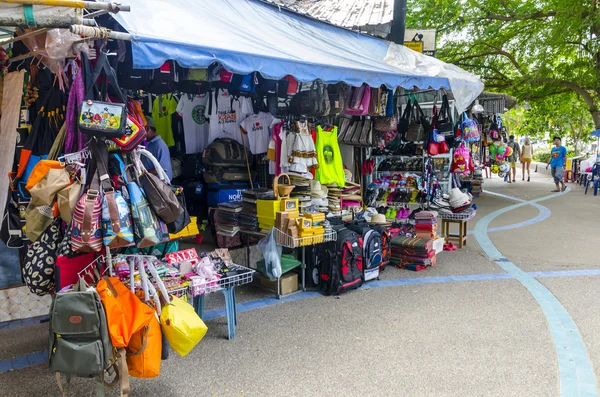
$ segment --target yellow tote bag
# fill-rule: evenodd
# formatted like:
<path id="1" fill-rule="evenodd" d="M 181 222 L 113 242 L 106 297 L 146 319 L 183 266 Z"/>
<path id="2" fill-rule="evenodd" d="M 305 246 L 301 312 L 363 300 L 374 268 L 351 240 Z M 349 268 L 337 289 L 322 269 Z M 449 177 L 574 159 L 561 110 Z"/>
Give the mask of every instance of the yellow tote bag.
<path id="1" fill-rule="evenodd" d="M 170 296 L 170 303 L 164 305 L 160 316 L 161 328 L 172 349 L 181 356 L 187 355 L 205 335 L 208 329 L 202 319 L 197 315 L 192 306 L 181 299 L 174 296 Z"/>

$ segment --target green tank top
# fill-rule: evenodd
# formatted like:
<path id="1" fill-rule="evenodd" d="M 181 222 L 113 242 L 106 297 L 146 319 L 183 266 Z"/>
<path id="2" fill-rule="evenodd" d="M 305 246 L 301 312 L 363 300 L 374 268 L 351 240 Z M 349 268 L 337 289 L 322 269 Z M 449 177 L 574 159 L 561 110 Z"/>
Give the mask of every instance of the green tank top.
<path id="1" fill-rule="evenodd" d="M 317 158 L 319 166 L 316 171 L 316 179 L 325 185 L 331 184 L 335 182 L 340 187 L 345 187 L 345 177 L 342 159 L 338 141 L 338 128 L 334 126 L 331 131 L 324 131 L 321 126 L 317 126 L 316 134 L 316 146 Z"/>

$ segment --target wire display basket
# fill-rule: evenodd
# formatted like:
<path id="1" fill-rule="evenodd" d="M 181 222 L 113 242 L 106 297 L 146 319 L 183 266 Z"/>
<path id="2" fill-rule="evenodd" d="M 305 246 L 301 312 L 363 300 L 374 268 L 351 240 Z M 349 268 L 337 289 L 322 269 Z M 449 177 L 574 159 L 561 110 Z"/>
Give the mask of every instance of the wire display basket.
<path id="1" fill-rule="evenodd" d="M 210 279 L 207 279 L 200 276 L 191 276 L 192 285 L 189 287 L 192 296 L 198 296 L 219 291 L 223 289 L 227 289 L 251 283 L 253 280 L 255 270 L 240 265 L 234 264 L 229 266 L 230 272 L 231 275 L 224 277 L 214 277 Z"/>
<path id="2" fill-rule="evenodd" d="M 439 211 L 438 213 L 440 218 L 446 220 L 462 220 L 464 221 L 469 220 L 475 217 L 476 215 L 476 210 L 472 208 L 470 208 L 466 210 L 459 213 L 450 213 Z"/>
<path id="3" fill-rule="evenodd" d="M 288 248 L 292 248 L 303 247 L 337 240 L 337 233 L 333 231 L 320 235 L 316 235 L 307 237 L 295 237 L 291 236 L 276 228 L 274 228 L 274 234 L 276 243 L 280 245 Z"/>

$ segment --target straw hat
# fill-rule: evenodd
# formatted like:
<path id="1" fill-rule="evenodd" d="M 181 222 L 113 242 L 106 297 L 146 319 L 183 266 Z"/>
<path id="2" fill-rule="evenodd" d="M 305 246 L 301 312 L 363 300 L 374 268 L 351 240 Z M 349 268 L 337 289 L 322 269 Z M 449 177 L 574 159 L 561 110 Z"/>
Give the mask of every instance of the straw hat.
<path id="1" fill-rule="evenodd" d="M 390 226 L 391 224 L 392 223 L 388 222 L 384 214 L 376 214 L 371 217 L 370 224 L 374 224 L 386 226 Z"/>
<path id="2" fill-rule="evenodd" d="M 318 181 L 312 180 L 314 181 L 310 181 L 311 195 L 311 196 L 320 198 L 324 198 L 328 196 L 328 191 L 327 187 L 322 186 L 320 182 Z"/>

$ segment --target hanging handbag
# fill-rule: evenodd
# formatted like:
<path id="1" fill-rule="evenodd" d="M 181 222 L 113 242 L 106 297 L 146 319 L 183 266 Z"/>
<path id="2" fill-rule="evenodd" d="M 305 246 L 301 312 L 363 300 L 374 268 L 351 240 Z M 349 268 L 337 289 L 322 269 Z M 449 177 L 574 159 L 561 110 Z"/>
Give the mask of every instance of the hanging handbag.
<path id="1" fill-rule="evenodd" d="M 109 64 L 106 53 L 100 51 L 98 55 L 95 68 L 90 83 L 86 88 L 86 99 L 82 103 L 80 109 L 78 123 L 79 130 L 88 135 L 98 137 L 119 138 L 126 134 L 127 112 L 126 103 L 126 99 L 120 90 L 114 69 Z M 100 100 L 92 100 L 95 83 L 101 76 L 104 81 L 103 88 L 105 89 L 98 95 L 101 99 L 107 95 L 107 82 L 120 98 L 121 103 L 104 102 Z"/>
<path id="2" fill-rule="evenodd" d="M 426 132 L 423 121 L 424 116 L 416 100 L 414 100 L 414 104 L 411 109 L 410 119 L 409 120 L 405 137 L 405 141 L 419 142 L 425 140 L 426 136 Z"/>
<path id="3" fill-rule="evenodd" d="M 132 336 L 148 324 L 155 315 L 155 311 L 151 307 L 144 303 L 128 288 L 116 277 L 103 277 L 97 284 L 96 289 L 102 301 L 106 314 L 111 340 L 114 347 L 127 347 Z"/>
<path id="4" fill-rule="evenodd" d="M 39 296 L 43 296 L 55 292 L 55 280 L 54 276 L 56 253 L 59 244 L 62 239 L 62 235 L 60 229 L 60 220 L 56 219 L 39 237 L 37 241 L 30 245 L 26 254 L 22 271 L 24 282 L 31 292 Z"/>
<path id="5" fill-rule="evenodd" d="M 354 116 L 363 116 L 369 114 L 369 107 L 371 99 L 371 89 L 368 85 L 364 84 L 359 87 L 353 87 L 349 92 L 348 97 L 346 101 L 346 107 L 343 112 L 344 114 Z"/>
<path id="6" fill-rule="evenodd" d="M 444 142 L 439 143 L 439 154 L 445 154 L 450 152 L 449 147 L 446 141 L 442 141 Z"/>
<path id="7" fill-rule="evenodd" d="M 176 220 L 172 222 L 167 224 L 168 230 L 170 234 L 177 234 L 191 223 L 191 220 L 187 208 L 185 198 L 184 189 L 179 186 L 172 186 L 173 190 L 181 208 L 183 208 L 183 212 Z"/>
<path id="8" fill-rule="evenodd" d="M 99 190 L 100 185 L 97 171 L 95 158 L 93 156 L 89 162 L 89 175 L 92 181 L 84 188 L 84 192 L 79 199 L 73 212 L 71 227 L 71 242 L 73 251 L 78 252 L 97 252 L 101 250 L 103 242 L 102 237 L 102 197 Z"/>
<path id="9" fill-rule="evenodd" d="M 155 170 L 157 170 L 158 176 L 154 175 L 143 169 L 143 165 L 140 158 L 136 156 L 136 163 L 142 172 L 139 178 L 140 183 L 143 188 L 149 203 L 160 219 L 167 223 L 173 222 L 182 215 L 184 211 L 176 197 L 165 173 L 160 164 L 151 153 L 144 149 L 136 151 L 136 155 L 143 155 L 149 159 L 154 164 Z"/>
<path id="10" fill-rule="evenodd" d="M 50 225 L 54 219 L 52 207 L 48 206 L 35 206 L 29 203 L 26 209 L 25 216 L 26 221 L 25 232 L 27 237 L 33 244 L 39 237 Z"/>
<path id="11" fill-rule="evenodd" d="M 438 143 L 445 142 L 445 136 L 439 132 L 438 127 L 438 117 L 437 108 L 434 104 L 433 109 L 432 125 L 431 130 L 430 141 Z"/>
<path id="12" fill-rule="evenodd" d="M 410 119 L 410 117 L 412 109 L 412 103 L 410 98 L 409 98 L 406 106 L 399 120 L 398 125 L 398 129 L 399 135 L 401 140 L 406 140 L 406 135 L 408 131 L 408 127 Z"/>
<path id="13" fill-rule="evenodd" d="M 385 132 L 389 131 L 393 131 L 394 132 L 398 130 L 398 122 L 397 117 L 393 116 L 391 117 L 379 117 L 375 119 L 374 124 L 374 129 L 377 131 Z"/>
<path id="14" fill-rule="evenodd" d="M 440 154 L 440 145 L 439 143 L 430 141 L 428 144 L 428 154 L 431 156 L 436 156 Z"/>
<path id="15" fill-rule="evenodd" d="M 129 375 L 138 378 L 153 378 L 160 375 L 160 369 L 162 349 L 162 334 L 160 324 L 156 316 L 152 316 L 148 324 L 138 331 L 133 334 L 126 349 L 127 355 L 127 363 Z"/>
<path id="16" fill-rule="evenodd" d="M 52 205 L 56 198 L 57 192 L 70 185 L 70 179 L 65 167 L 55 160 L 41 160 L 34 167 L 25 187 L 29 191 L 33 205 Z"/>
<path id="17" fill-rule="evenodd" d="M 64 188 L 57 193 L 57 198 L 58 208 L 60 216 L 65 222 L 70 223 L 72 219 L 73 212 L 78 200 L 81 195 L 82 185 L 80 179 L 75 179 L 72 184 Z"/>
<path id="18" fill-rule="evenodd" d="M 163 337 L 160 325 L 156 314 L 154 315 L 148 324 L 133 334 L 126 349 L 127 353 L 127 360 L 129 375 L 140 378 L 152 378 L 160 375 L 160 370 L 161 358 L 163 347 Z M 164 296 L 169 295 L 158 273 L 150 261 L 145 258 L 136 258 L 135 262 L 142 284 L 142 290 L 138 291 L 137 297 L 160 314 L 161 310 L 160 301 L 156 293 L 156 289 L 149 281 L 146 272 L 146 267 L 151 273 L 154 281 Z M 134 276 L 134 265 L 131 261 L 129 265 L 130 289 L 133 285 L 132 281 Z"/>
<path id="19" fill-rule="evenodd" d="M 133 244 L 134 240 L 130 210 L 128 204 L 122 196 L 120 191 L 114 189 L 108 169 L 108 160 L 109 154 L 106 144 L 103 139 L 98 140 L 94 138 L 90 140 L 88 144 L 92 153 L 97 169 L 103 193 L 102 206 L 102 219 L 103 241 L 105 246 L 112 248 L 117 248 L 126 247 Z"/>
<path id="20" fill-rule="evenodd" d="M 207 332 L 208 328 L 197 314 L 192 306 L 178 297 L 170 296 L 170 302 L 164 305 L 160 316 L 161 328 L 169 343 L 172 349 L 182 357 L 186 355 L 197 345 Z"/>
<path id="21" fill-rule="evenodd" d="M 126 182 L 130 203 L 134 229 L 134 235 L 137 248 L 147 248 L 170 240 L 169 236 L 167 226 L 159 219 L 150 206 L 144 194 L 137 181 L 137 173 L 133 165 L 129 165 L 125 167 L 124 178 Z"/>
<path id="22" fill-rule="evenodd" d="M 145 129 L 135 118 L 128 114 L 126 124 L 125 134 L 119 137 L 112 138 L 112 141 L 123 151 L 131 151 L 140 145 L 145 141 L 147 135 Z"/>
<path id="23" fill-rule="evenodd" d="M 442 97 L 442 104 L 438 118 L 438 129 L 441 134 L 448 135 L 454 135 L 454 125 L 450 109 L 448 98 L 445 92 Z"/>

